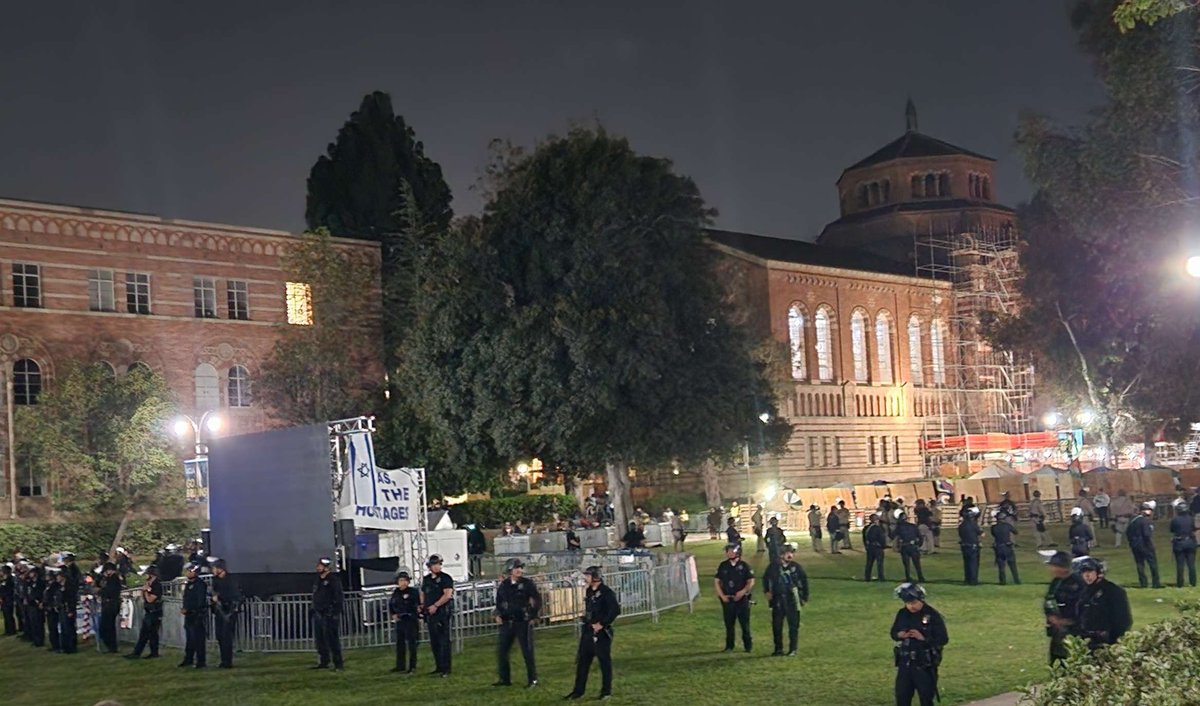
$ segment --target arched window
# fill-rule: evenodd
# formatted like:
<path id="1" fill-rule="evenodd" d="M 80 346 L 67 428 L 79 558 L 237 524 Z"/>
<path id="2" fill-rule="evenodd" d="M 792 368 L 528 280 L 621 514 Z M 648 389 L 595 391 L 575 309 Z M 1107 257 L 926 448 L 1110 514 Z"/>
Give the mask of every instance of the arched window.
<path id="1" fill-rule="evenodd" d="M 984 175 L 981 179 L 981 197 L 985 200 L 991 200 L 990 178 Z"/>
<path id="2" fill-rule="evenodd" d="M 824 382 L 833 381 L 831 314 L 829 308 L 821 305 L 817 310 L 814 317 L 815 341 L 815 348 L 818 370 L 818 379 Z"/>
<path id="3" fill-rule="evenodd" d="M 251 400 L 250 379 L 247 370 L 241 366 L 234 366 L 229 370 L 227 390 L 229 406 L 242 408 L 251 406 Z"/>
<path id="4" fill-rule="evenodd" d="M 910 369 L 910 378 L 913 385 L 924 385 L 920 322 L 918 317 L 914 315 L 909 318 L 907 326 L 908 350 Z"/>
<path id="5" fill-rule="evenodd" d="M 877 315 L 875 322 L 875 334 L 876 354 L 878 366 L 878 382 L 882 384 L 892 384 L 894 379 L 892 363 L 892 341 L 891 337 L 892 323 L 891 315 L 885 311 L 880 311 Z"/>
<path id="6" fill-rule="evenodd" d="M 911 177 L 911 190 L 913 198 L 920 198 L 924 196 L 923 179 L 924 178 L 918 174 Z"/>
<path id="7" fill-rule="evenodd" d="M 944 172 L 938 175 L 938 196 L 943 197 L 947 197 L 951 195 L 950 175 Z"/>
<path id="8" fill-rule="evenodd" d="M 866 314 L 860 310 L 855 310 L 851 317 L 851 336 L 854 378 L 857 383 L 869 383 L 869 367 L 867 355 L 866 324 Z"/>
<path id="9" fill-rule="evenodd" d="M 216 369 L 211 364 L 201 363 L 194 369 L 195 412 L 199 414 L 220 408 L 220 398 L 219 381 Z"/>
<path id="10" fill-rule="evenodd" d="M 867 184 L 861 184 L 858 189 L 858 206 L 861 208 L 865 208 L 869 206 L 869 188 Z"/>
<path id="11" fill-rule="evenodd" d="M 793 379 L 801 380 L 807 377 L 805 349 L 805 316 L 800 304 L 792 304 L 788 311 L 788 325 L 789 345 L 791 372 Z"/>
<path id="12" fill-rule="evenodd" d="M 929 197 L 937 196 L 937 177 L 931 173 L 924 176 L 924 196 Z"/>
<path id="13" fill-rule="evenodd" d="M 113 365 L 106 361 L 98 361 L 93 365 L 106 376 L 110 378 L 116 378 L 116 371 Z"/>
<path id="14" fill-rule="evenodd" d="M 881 194 L 880 185 L 877 181 L 870 184 L 870 197 L 869 199 L 872 206 L 877 205 L 881 203 Z"/>
<path id="15" fill-rule="evenodd" d="M 39 364 L 31 359 L 18 359 L 13 366 L 13 379 L 14 401 L 16 405 L 36 405 L 42 388 L 42 377 Z"/>
<path id="16" fill-rule="evenodd" d="M 881 183 L 881 203 L 885 204 L 890 202 L 890 180 L 885 179 Z"/>
<path id="17" fill-rule="evenodd" d="M 935 318 L 930 323 L 932 380 L 934 384 L 945 384 L 946 380 L 945 371 L 945 363 L 944 340 L 945 333 L 943 325 L 940 320 Z"/>
<path id="18" fill-rule="evenodd" d="M 145 362 L 137 361 L 128 366 L 126 374 L 152 375 L 152 370 Z"/>

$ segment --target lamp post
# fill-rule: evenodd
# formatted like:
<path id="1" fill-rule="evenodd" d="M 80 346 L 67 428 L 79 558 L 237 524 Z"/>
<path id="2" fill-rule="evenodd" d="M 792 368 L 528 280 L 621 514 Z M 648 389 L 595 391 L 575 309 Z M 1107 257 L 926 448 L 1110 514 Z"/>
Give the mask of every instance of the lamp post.
<path id="1" fill-rule="evenodd" d="M 216 414 L 214 409 L 203 413 L 198 421 L 187 415 L 182 415 L 174 422 L 174 432 L 179 438 L 184 439 L 190 429 L 193 434 L 195 455 L 197 459 L 206 457 L 208 452 L 207 446 L 203 440 L 203 430 L 213 433 L 220 431 L 222 424 L 221 417 Z"/>
<path id="2" fill-rule="evenodd" d="M 517 464 L 516 470 L 519 476 L 525 480 L 527 493 L 531 491 L 531 484 L 530 475 L 531 469 L 530 464 L 523 462 Z"/>

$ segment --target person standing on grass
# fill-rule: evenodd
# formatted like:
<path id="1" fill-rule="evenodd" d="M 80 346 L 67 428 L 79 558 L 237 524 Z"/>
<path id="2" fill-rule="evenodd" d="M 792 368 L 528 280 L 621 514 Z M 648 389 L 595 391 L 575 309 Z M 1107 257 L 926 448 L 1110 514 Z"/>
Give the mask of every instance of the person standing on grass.
<path id="1" fill-rule="evenodd" d="M 1092 651 L 1114 644 L 1132 627 L 1132 617 L 1128 598 L 1124 589 L 1106 578 L 1103 561 L 1091 556 L 1080 559 L 1078 568 L 1085 587 L 1078 604 L 1076 618 L 1079 635 L 1088 640 L 1088 649 Z"/>
<path id="2" fill-rule="evenodd" d="M 831 554 L 841 554 L 839 548 L 841 541 L 841 520 L 837 512 L 836 506 L 831 506 L 826 517 L 826 528 L 829 534 L 831 551 Z"/>
<path id="3" fill-rule="evenodd" d="M 1107 528 L 1109 525 L 1109 510 L 1111 502 L 1110 496 L 1105 492 L 1102 486 L 1093 498 L 1093 504 L 1099 523 L 1100 528 Z"/>
<path id="4" fill-rule="evenodd" d="M 1 564 L 0 569 L 0 614 L 3 614 L 4 636 L 14 636 L 17 632 L 14 609 L 15 593 L 15 585 L 12 568 L 6 564 Z"/>
<path id="5" fill-rule="evenodd" d="M 730 517 L 727 521 L 726 536 L 728 544 L 736 544 L 739 548 L 739 552 L 742 545 L 742 537 L 736 526 L 736 517 Z"/>
<path id="6" fill-rule="evenodd" d="M 1181 499 L 1177 499 L 1173 504 L 1175 509 L 1175 517 L 1171 520 L 1170 527 L 1172 538 L 1172 549 L 1176 567 L 1177 587 L 1181 589 L 1184 585 L 1184 573 L 1186 568 L 1190 586 L 1195 587 L 1197 583 L 1196 578 L 1196 552 L 1197 544 L 1195 539 L 1194 520 L 1188 504 Z"/>
<path id="7" fill-rule="evenodd" d="M 423 577 L 420 589 L 422 608 L 429 633 L 430 646 L 435 662 L 435 670 L 431 673 L 444 678 L 449 677 L 452 663 L 450 630 L 453 610 L 454 581 L 450 575 L 442 571 L 443 561 L 440 555 L 435 554 L 430 556 L 426 563 L 429 573 Z"/>
<path id="8" fill-rule="evenodd" d="M 207 633 L 209 606 L 207 585 L 199 579 L 200 567 L 198 563 L 190 563 L 185 566 L 186 583 L 182 601 L 181 612 L 184 616 L 185 648 L 184 658 L 178 666 L 182 668 L 191 667 L 198 669 L 206 669 L 207 645 Z"/>
<path id="9" fill-rule="evenodd" d="M 77 637 L 76 620 L 79 589 L 66 565 L 63 565 L 57 577 L 60 588 L 58 596 L 59 604 L 59 631 L 60 649 L 63 654 L 74 654 L 77 650 Z"/>
<path id="10" fill-rule="evenodd" d="M 497 586 L 495 594 L 495 618 L 498 625 L 498 680 L 492 685 L 497 687 L 512 686 L 509 655 L 514 641 L 518 642 L 525 662 L 527 677 L 527 689 L 539 686 L 535 660 L 533 630 L 541 611 L 542 600 L 536 584 L 531 580 L 523 576 L 524 562 L 516 557 L 506 562 L 506 578 Z"/>
<path id="11" fill-rule="evenodd" d="M 141 593 L 143 600 L 143 615 L 138 638 L 133 651 L 126 659 L 136 659 L 140 658 L 144 649 L 149 648 L 149 653 L 145 658 L 150 659 L 159 658 L 159 637 L 163 614 L 163 586 L 158 577 L 158 567 L 149 565 L 145 571 L 146 579 L 141 589 Z"/>
<path id="12" fill-rule="evenodd" d="M 1140 588 L 1147 588 L 1147 579 L 1145 569 L 1148 564 L 1150 570 L 1153 588 L 1162 588 L 1157 562 L 1156 552 L 1153 541 L 1153 527 L 1151 523 L 1151 518 L 1156 508 L 1156 503 L 1153 499 L 1142 503 L 1142 512 L 1131 519 L 1126 530 L 1127 537 L 1136 565 Z"/>
<path id="13" fill-rule="evenodd" d="M 757 504 L 751 518 L 752 526 L 752 530 L 756 538 L 756 553 L 764 553 L 766 549 L 764 541 L 764 529 L 763 508 L 761 504 Z"/>
<path id="14" fill-rule="evenodd" d="M 576 660 L 576 675 L 573 690 L 565 696 L 566 701 L 581 699 L 585 693 L 592 660 L 598 660 L 602 679 L 602 685 L 599 700 L 611 698 L 613 676 L 611 655 L 613 636 L 613 624 L 620 613 L 620 606 L 616 595 L 602 580 L 601 566 L 590 566 L 582 572 L 588 581 L 585 593 L 585 605 Z"/>
<path id="15" fill-rule="evenodd" d="M 1084 512 L 1082 508 L 1076 507 L 1071 510 L 1071 522 L 1068 533 L 1072 554 L 1076 558 L 1088 555 L 1094 539 L 1093 531 L 1084 520 Z"/>
<path id="16" fill-rule="evenodd" d="M 320 660 L 312 669 L 328 669 L 332 660 L 334 670 L 341 670 L 343 666 L 339 627 L 339 621 L 343 610 L 344 596 L 341 580 L 333 570 L 333 560 L 328 557 L 321 557 L 316 565 L 317 579 L 314 585 L 310 610 L 315 644 Z"/>
<path id="17" fill-rule="evenodd" d="M 1076 633 L 1076 617 L 1079 599 L 1084 589 L 1083 580 L 1073 572 L 1071 555 L 1064 551 L 1047 551 L 1041 553 L 1048 556 L 1045 563 L 1049 566 L 1052 578 L 1044 598 L 1044 609 L 1047 635 L 1050 639 L 1049 652 L 1049 659 L 1051 666 L 1067 657 L 1065 642 L 1066 637 Z"/>
<path id="18" fill-rule="evenodd" d="M 925 581 L 921 565 L 921 555 L 920 551 L 922 540 L 920 533 L 916 526 L 908 521 L 907 515 L 903 509 L 899 508 L 893 511 L 895 523 L 891 536 L 898 546 L 906 578 L 911 583 L 912 571 L 915 569 L 919 582 Z"/>
<path id="19" fill-rule="evenodd" d="M 1033 526 L 1036 543 L 1038 549 L 1055 545 L 1046 530 L 1045 523 L 1046 516 L 1044 507 L 1041 498 L 1041 490 L 1034 490 L 1032 494 L 1033 498 L 1030 503 L 1029 508 L 1030 519 Z"/>
<path id="20" fill-rule="evenodd" d="M 1130 522 L 1137 513 L 1137 509 L 1132 500 L 1127 494 L 1125 489 L 1119 489 L 1117 495 L 1112 501 L 1110 508 L 1110 515 L 1113 519 L 1112 526 L 1115 537 L 1114 547 L 1120 547 L 1122 538 L 1126 533 Z"/>
<path id="21" fill-rule="evenodd" d="M 750 596 L 756 580 L 751 566 L 741 558 L 741 546 L 735 543 L 730 543 L 725 546 L 726 560 L 719 565 L 714 578 L 714 586 L 716 594 L 722 606 L 725 629 L 725 652 L 732 652 L 734 648 L 734 622 L 740 623 L 744 651 L 750 653 L 752 648 L 750 625 Z"/>
<path id="22" fill-rule="evenodd" d="M 215 636 L 219 646 L 220 659 L 219 668 L 228 669 L 232 668 L 237 614 L 241 606 L 242 599 L 239 586 L 234 578 L 228 574 L 226 561 L 222 559 L 214 559 L 211 566 L 213 571 L 211 605 L 214 618 Z"/>
<path id="23" fill-rule="evenodd" d="M 60 635 L 61 621 L 60 613 L 61 603 L 61 584 L 57 578 L 61 573 L 61 567 L 46 567 L 47 577 L 42 602 L 44 619 L 48 630 L 49 649 L 56 653 L 61 653 Z"/>
<path id="24" fill-rule="evenodd" d="M 941 662 L 943 649 L 949 640 L 945 622 L 941 614 L 926 602 L 926 591 L 919 585 L 908 582 L 898 586 L 894 593 L 905 605 L 897 613 L 890 632 L 891 638 L 895 641 L 894 658 L 897 671 L 894 692 L 897 706 L 911 706 L 914 694 L 918 697 L 920 706 L 932 706 L 938 695 L 938 668 Z"/>
<path id="25" fill-rule="evenodd" d="M 118 653 L 117 628 L 117 621 L 120 615 L 121 599 L 121 592 L 124 586 L 115 564 L 110 561 L 102 565 L 102 576 L 99 589 L 100 607 L 100 617 L 99 636 L 106 653 Z"/>
<path id="26" fill-rule="evenodd" d="M 671 528 L 674 552 L 683 552 L 686 535 L 686 531 L 682 514 L 673 514 L 670 519 L 670 524 Z M 578 549 L 577 545 L 574 549 Z M 568 546 L 569 549 L 573 548 Z"/>
<path id="27" fill-rule="evenodd" d="M 786 619 L 788 625 L 789 649 L 786 656 L 795 656 L 797 652 L 800 608 L 809 601 L 809 585 L 807 576 L 803 568 L 794 561 L 795 548 L 789 544 L 784 546 L 781 557 L 771 564 L 763 576 L 765 594 L 772 612 L 772 628 L 774 644 L 773 656 L 783 656 L 783 624 Z"/>
<path id="28" fill-rule="evenodd" d="M 845 505 L 844 500 L 839 499 L 837 503 L 837 515 L 838 515 L 842 539 L 841 548 L 849 550 L 853 550 L 850 535 L 852 525 L 851 520 L 851 512 Z"/>
<path id="29" fill-rule="evenodd" d="M 1000 585 L 1007 585 L 1005 567 L 1007 566 L 1012 575 L 1014 584 L 1020 585 L 1018 570 L 1016 563 L 1015 545 L 1012 536 L 1018 533 L 1013 524 L 1005 520 L 1006 515 L 999 508 L 993 512 L 993 523 L 990 529 L 993 540 L 993 547 L 996 565 L 997 565 Z"/>
<path id="30" fill-rule="evenodd" d="M 874 512 L 868 516 L 868 523 L 863 532 L 863 543 L 866 553 L 866 566 L 864 576 L 864 580 L 868 582 L 872 580 L 872 568 L 877 566 L 877 580 L 881 582 L 885 581 L 884 570 L 884 554 L 888 542 L 886 533 L 880 523 L 880 513 Z"/>
<path id="31" fill-rule="evenodd" d="M 821 545 L 822 539 L 822 533 L 821 528 L 822 522 L 822 518 L 820 510 L 818 506 L 814 504 L 810 506 L 807 516 L 810 538 L 813 549 L 818 553 L 824 552 Z"/>
<path id="32" fill-rule="evenodd" d="M 932 510 L 923 499 L 916 499 L 914 507 L 914 514 L 916 518 L 916 524 L 922 539 L 921 553 L 928 554 L 933 551 L 933 532 L 932 521 L 933 515 Z"/>
<path id="33" fill-rule="evenodd" d="M 958 530 L 960 549 L 962 554 L 964 567 L 964 580 L 967 585 L 978 585 L 978 578 L 980 559 L 982 530 L 978 524 L 978 518 L 981 512 L 977 506 L 972 505 L 967 507 L 961 518 Z"/>
<path id="34" fill-rule="evenodd" d="M 782 549 L 787 542 L 785 533 L 779 526 L 779 521 L 778 517 L 771 517 L 768 523 L 769 526 L 765 533 L 765 540 L 767 547 L 769 561 L 773 562 L 777 560 L 781 553 Z"/>
<path id="35" fill-rule="evenodd" d="M 389 613 L 395 625 L 395 638 L 396 666 L 390 671 L 400 673 L 412 674 L 416 672 L 417 655 L 417 641 L 419 632 L 420 600 L 419 592 L 410 585 L 411 575 L 403 569 L 396 573 L 396 587 L 389 599 Z"/>

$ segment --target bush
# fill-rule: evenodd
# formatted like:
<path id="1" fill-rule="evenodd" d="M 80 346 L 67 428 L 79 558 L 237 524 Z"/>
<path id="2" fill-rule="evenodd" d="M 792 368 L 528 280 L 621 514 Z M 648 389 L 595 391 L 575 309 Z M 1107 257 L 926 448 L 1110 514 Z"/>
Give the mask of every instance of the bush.
<path id="1" fill-rule="evenodd" d="M 660 515 L 666 508 L 670 507 L 677 513 L 685 508 L 692 514 L 706 511 L 705 498 L 703 491 L 690 492 L 670 491 L 671 492 L 656 493 L 641 503 L 641 507 L 647 512 L 656 517 Z"/>
<path id="2" fill-rule="evenodd" d="M 1115 645 L 1089 654 L 1082 641 L 1072 639 L 1069 657 L 1064 665 L 1055 669 L 1052 679 L 1037 688 L 1037 693 L 1023 702 L 1035 706 L 1070 704 L 1074 706 L 1102 706 L 1148 704 L 1159 706 L 1183 706 L 1200 703 L 1200 649 L 1200 601 L 1188 600 L 1177 604 L 1183 615 L 1128 634 Z"/>
<path id="3" fill-rule="evenodd" d="M 119 525 L 117 520 L 108 521 L 43 523 L 39 524 L 0 523 L 0 556 L 9 557 L 18 550 L 30 557 L 44 557 L 55 551 L 72 550 L 82 559 L 88 559 L 109 548 Z M 131 520 L 121 543 L 131 554 L 150 557 L 167 542 L 183 543 L 199 536 L 203 522 L 198 520 Z"/>
<path id="4" fill-rule="evenodd" d="M 564 495 L 523 495 L 515 497 L 503 497 L 467 502 L 449 507 L 451 519 L 457 524 L 473 522 L 483 527 L 497 527 L 506 522 L 528 522 L 543 523 L 552 521 L 555 513 L 562 517 L 571 517 L 578 512 L 577 502 L 571 497 Z"/>

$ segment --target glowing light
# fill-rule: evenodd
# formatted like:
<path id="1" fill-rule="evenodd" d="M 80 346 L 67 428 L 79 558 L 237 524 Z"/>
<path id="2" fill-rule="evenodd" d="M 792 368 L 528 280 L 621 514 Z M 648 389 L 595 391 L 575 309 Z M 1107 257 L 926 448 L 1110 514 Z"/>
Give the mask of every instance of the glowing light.
<path id="1" fill-rule="evenodd" d="M 290 325 L 313 325 L 312 296 L 310 284 L 297 282 L 286 282 L 286 291 L 287 320 Z"/>
<path id="2" fill-rule="evenodd" d="M 1200 255 L 1188 257 L 1186 264 L 1186 270 L 1188 275 L 1194 278 L 1200 278 Z"/>
<path id="3" fill-rule="evenodd" d="M 1059 422 L 1059 416 L 1057 412 L 1049 412 L 1044 416 L 1042 421 L 1046 427 L 1051 427 L 1056 426 Z"/>
<path id="4" fill-rule="evenodd" d="M 516 469 L 518 474 L 522 476 L 526 476 L 530 471 L 530 464 L 522 462 L 517 465 Z"/>
<path id="5" fill-rule="evenodd" d="M 764 501 L 768 501 L 772 500 L 775 496 L 777 492 L 776 486 L 772 484 L 773 485 L 769 485 L 762 490 L 761 495 Z"/>
<path id="6" fill-rule="evenodd" d="M 769 423 L 771 418 L 769 413 L 763 412 L 758 417 L 761 422 L 765 424 Z"/>
<path id="7" fill-rule="evenodd" d="M 212 415 L 206 421 L 205 425 L 207 430 L 214 433 L 220 431 L 222 424 L 222 420 L 220 416 Z"/>
<path id="8" fill-rule="evenodd" d="M 1078 422 L 1083 425 L 1088 425 L 1095 419 L 1095 415 L 1093 411 L 1085 409 L 1078 414 L 1077 417 Z"/>
<path id="9" fill-rule="evenodd" d="M 180 418 L 174 422 L 173 429 L 175 434 L 180 437 L 184 437 L 191 429 L 191 425 L 188 420 Z"/>

